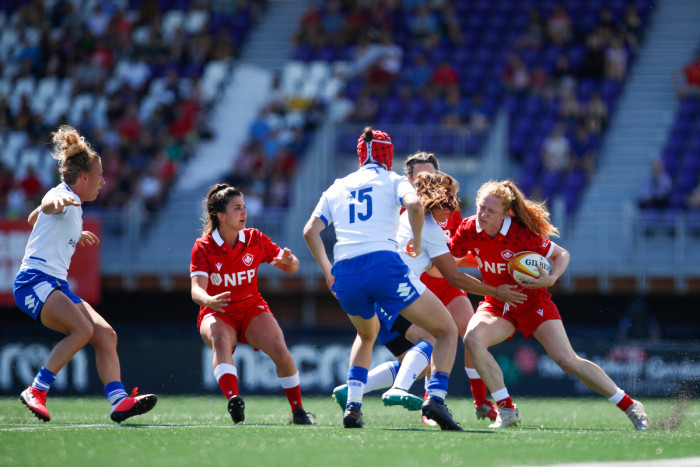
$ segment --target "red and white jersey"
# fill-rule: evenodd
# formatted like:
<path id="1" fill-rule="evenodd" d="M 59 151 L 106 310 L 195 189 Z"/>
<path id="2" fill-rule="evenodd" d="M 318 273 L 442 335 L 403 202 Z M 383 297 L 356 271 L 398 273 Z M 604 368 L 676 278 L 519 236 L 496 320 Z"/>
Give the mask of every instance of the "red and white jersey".
<path id="1" fill-rule="evenodd" d="M 253 297 L 260 297 L 257 285 L 257 267 L 264 262 L 273 264 L 282 256 L 282 250 L 264 234 L 255 228 L 247 228 L 240 231 L 237 243 L 233 249 L 223 241 L 218 229 L 211 234 L 198 238 L 195 242 L 191 254 L 190 277 L 200 275 L 208 277 L 207 293 L 212 296 L 229 291 L 231 303 L 230 311 L 234 311 L 235 303 Z M 200 311 L 207 309 L 207 307 L 200 307 Z"/>
<path id="2" fill-rule="evenodd" d="M 476 214 L 464 220 L 454 236 L 450 245 L 450 250 L 455 257 L 463 257 L 469 253 L 475 257 L 484 283 L 495 287 L 505 284 L 518 285 L 508 272 L 507 263 L 513 255 L 522 251 L 534 251 L 546 257 L 550 256 L 554 250 L 555 244 L 549 240 L 533 233 L 520 223 L 512 221 L 511 217 L 506 217 L 499 233 L 493 238 L 484 232 L 478 222 Z M 518 290 L 526 294 L 530 297 L 545 295 L 547 298 L 551 296 L 546 288 L 534 289 L 524 289 L 520 286 Z M 486 301 L 500 304 L 504 303 L 492 297 L 486 297 Z"/>
<path id="3" fill-rule="evenodd" d="M 456 209 L 453 213 L 446 221 L 438 224 L 445 232 L 446 238 L 450 239 L 454 236 L 457 230 L 460 226 L 462 222 L 462 218 L 461 213 L 459 209 Z"/>

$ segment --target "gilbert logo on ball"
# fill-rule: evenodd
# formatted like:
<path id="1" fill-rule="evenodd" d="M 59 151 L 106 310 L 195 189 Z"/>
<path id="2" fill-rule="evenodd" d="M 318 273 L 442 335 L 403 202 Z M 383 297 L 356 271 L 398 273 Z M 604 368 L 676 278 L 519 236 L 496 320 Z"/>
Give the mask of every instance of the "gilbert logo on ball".
<path id="1" fill-rule="evenodd" d="M 508 271 L 515 281 L 519 283 L 527 283 L 528 279 L 540 277 L 540 272 L 537 266 L 541 267 L 549 274 L 552 269 L 552 264 L 550 260 L 535 252 L 529 251 L 525 251 L 513 255 L 508 261 Z"/>

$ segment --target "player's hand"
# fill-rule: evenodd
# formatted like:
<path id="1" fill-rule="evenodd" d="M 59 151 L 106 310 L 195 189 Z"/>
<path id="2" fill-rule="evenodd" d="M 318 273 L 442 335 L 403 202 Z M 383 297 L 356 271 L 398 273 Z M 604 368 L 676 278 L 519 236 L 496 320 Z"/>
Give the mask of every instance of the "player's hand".
<path id="1" fill-rule="evenodd" d="M 537 278 L 528 278 L 527 281 L 522 281 L 521 285 L 525 288 L 531 289 L 546 288 L 550 287 L 556 283 L 556 279 L 550 275 L 547 271 L 538 265 L 537 266 L 540 272 L 540 276 Z"/>
<path id="2" fill-rule="evenodd" d="M 76 202 L 72 195 L 65 195 L 55 198 L 53 201 L 54 213 L 58 213 L 63 211 L 66 206 L 80 206 L 81 203 Z"/>
<path id="3" fill-rule="evenodd" d="M 419 245 L 415 244 L 415 242 L 413 238 L 412 238 L 408 240 L 406 245 L 404 249 L 405 253 L 412 257 L 417 257 L 422 251 L 421 245 Z"/>
<path id="4" fill-rule="evenodd" d="M 509 305 L 514 307 L 520 304 L 525 302 L 527 298 L 526 294 L 517 291 L 518 286 L 506 284 L 497 287 L 497 291 L 495 295 L 495 298 L 509 304 Z"/>
<path id="5" fill-rule="evenodd" d="M 89 231 L 83 231 L 81 235 L 79 242 L 78 240 L 78 245 L 83 246 L 95 246 L 100 244 L 99 238 L 93 233 Z"/>
<path id="6" fill-rule="evenodd" d="M 282 255 L 279 261 L 281 263 L 285 265 L 289 265 L 293 266 L 295 263 L 295 258 L 292 254 L 290 249 L 287 247 L 285 247 L 282 252 Z"/>
<path id="7" fill-rule="evenodd" d="M 227 291 L 212 297 L 210 302 L 207 306 L 213 310 L 222 312 L 231 300 L 230 298 L 231 292 Z"/>

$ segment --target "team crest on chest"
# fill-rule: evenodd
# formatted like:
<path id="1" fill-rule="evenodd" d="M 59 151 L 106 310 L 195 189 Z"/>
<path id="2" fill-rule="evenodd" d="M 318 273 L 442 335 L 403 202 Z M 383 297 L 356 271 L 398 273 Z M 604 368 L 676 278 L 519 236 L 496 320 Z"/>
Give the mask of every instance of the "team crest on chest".
<path id="1" fill-rule="evenodd" d="M 513 252 L 509 250 L 506 250 L 501 252 L 501 256 L 507 261 L 513 256 L 514 256 L 514 254 Z"/>
<path id="2" fill-rule="evenodd" d="M 248 253 L 247 253 L 243 256 L 242 260 L 246 266 L 250 266 L 252 263 L 254 259 L 254 257 L 252 254 Z"/>

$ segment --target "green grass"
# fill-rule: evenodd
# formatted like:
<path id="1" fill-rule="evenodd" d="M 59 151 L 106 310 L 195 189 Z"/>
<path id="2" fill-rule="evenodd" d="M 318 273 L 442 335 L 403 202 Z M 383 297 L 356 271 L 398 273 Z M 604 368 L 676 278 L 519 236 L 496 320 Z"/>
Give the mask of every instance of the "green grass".
<path id="1" fill-rule="evenodd" d="M 342 429 L 340 408 L 329 398 L 305 398 L 305 407 L 317 416 L 318 426 L 291 426 L 289 407 L 284 397 L 246 397 L 246 424 L 232 425 L 223 396 L 162 396 L 152 412 L 117 425 L 109 421 L 107 401 L 97 397 L 76 398 L 50 397 L 48 405 L 53 420 L 48 423 L 39 422 L 14 398 L 0 398 L 0 466 L 48 465 L 153 466 L 171 465 L 300 466 L 356 466 L 365 467 L 443 465 L 469 466 L 536 465 L 586 461 L 659 460 L 700 455 L 700 401 L 679 404 L 669 399 L 650 399 L 644 401 L 648 413 L 658 428 L 638 433 L 624 414 L 602 398 L 568 399 L 521 398 L 517 401 L 525 420 L 520 427 L 498 430 L 488 429 L 488 422 L 476 420 L 468 400 L 457 398 L 448 399 L 448 404 L 456 418 L 466 430 L 462 433 L 446 432 L 422 425 L 419 412 L 409 412 L 399 407 L 384 407 L 377 395 L 366 395 L 363 407 L 366 424 L 364 429 Z"/>

